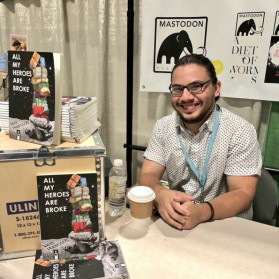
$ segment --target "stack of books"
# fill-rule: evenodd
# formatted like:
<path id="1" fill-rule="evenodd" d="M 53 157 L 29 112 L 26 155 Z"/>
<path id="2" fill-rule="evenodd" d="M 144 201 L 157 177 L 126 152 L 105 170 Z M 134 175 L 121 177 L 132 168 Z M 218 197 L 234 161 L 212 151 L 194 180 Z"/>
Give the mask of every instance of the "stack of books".
<path id="1" fill-rule="evenodd" d="M 102 125 L 98 120 L 97 111 L 97 97 L 85 97 L 79 96 L 77 97 L 62 97 L 62 116 L 61 123 L 62 141 L 64 141 L 80 143 L 86 139 L 95 131 Z"/>
<path id="2" fill-rule="evenodd" d="M 86 139 L 99 128 L 102 124 L 98 121 L 97 110 L 97 97 L 85 97 L 79 96 L 77 97 L 62 97 L 62 108 L 61 131 L 61 137 L 62 141 L 81 143 Z M 0 101 L 0 130 L 4 131 L 5 133 L 9 133 L 9 102 Z"/>
<path id="3" fill-rule="evenodd" d="M 9 102 L 4 101 L 0 101 L 0 131 L 5 131 L 3 132 L 8 133 L 9 129 Z"/>

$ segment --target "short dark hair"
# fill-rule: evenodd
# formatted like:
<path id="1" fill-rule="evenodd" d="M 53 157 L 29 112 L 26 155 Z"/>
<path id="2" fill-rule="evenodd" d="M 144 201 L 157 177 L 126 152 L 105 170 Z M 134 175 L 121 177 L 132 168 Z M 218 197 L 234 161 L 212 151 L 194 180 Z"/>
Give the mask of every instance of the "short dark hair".
<path id="1" fill-rule="evenodd" d="M 215 68 L 212 63 L 208 58 L 201 54 L 191 54 L 183 56 L 179 59 L 173 68 L 171 74 L 171 78 L 172 76 L 174 71 L 177 67 L 189 64 L 196 64 L 205 67 L 211 79 L 213 84 L 216 84 L 218 79 L 217 78 Z"/>
<path id="2" fill-rule="evenodd" d="M 171 74 L 171 80 L 174 71 L 177 67 L 186 65 L 191 64 L 196 64 L 202 66 L 206 69 L 213 84 L 214 85 L 216 84 L 218 80 L 216 74 L 215 68 L 211 61 L 208 58 L 201 54 L 190 54 L 184 56 L 179 59 L 173 68 Z M 219 98 L 219 96 L 215 98 L 215 100 L 216 102 Z"/>

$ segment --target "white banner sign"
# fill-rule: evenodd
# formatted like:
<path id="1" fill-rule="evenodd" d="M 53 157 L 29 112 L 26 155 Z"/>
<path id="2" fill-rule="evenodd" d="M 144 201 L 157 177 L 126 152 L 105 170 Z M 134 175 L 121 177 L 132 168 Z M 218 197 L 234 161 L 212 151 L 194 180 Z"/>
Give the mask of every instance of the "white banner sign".
<path id="1" fill-rule="evenodd" d="M 210 0 L 175 0 L 171 1 L 167 0 L 142 0 L 142 27 L 140 85 L 140 90 L 150 92 L 168 92 L 170 81 L 170 72 L 179 58 L 190 53 L 197 53 L 206 55 L 214 64 L 218 78 L 222 83 L 221 96 L 226 97 L 279 101 L 279 0 L 269 0 L 268 4 L 261 0 Z"/>

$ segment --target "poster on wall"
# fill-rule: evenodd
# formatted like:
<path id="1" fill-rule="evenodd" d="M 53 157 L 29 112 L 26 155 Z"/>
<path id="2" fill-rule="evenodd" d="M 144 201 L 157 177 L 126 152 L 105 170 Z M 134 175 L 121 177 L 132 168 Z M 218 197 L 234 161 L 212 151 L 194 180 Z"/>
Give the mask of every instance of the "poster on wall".
<path id="1" fill-rule="evenodd" d="M 155 35 L 154 60 L 154 73 L 165 72 L 171 72 L 173 65 L 177 62 L 181 55 L 189 54 L 194 52 L 199 53 L 206 55 L 206 41 L 207 21 L 208 21 L 207 17 L 179 18 L 169 18 L 159 17 L 155 19 Z M 187 25 L 187 32 L 185 29 Z M 193 50 L 193 45 L 195 47 Z"/>
<path id="2" fill-rule="evenodd" d="M 279 11 L 276 12 L 273 36 L 271 36 L 269 49 L 267 61 L 265 78 L 265 82 L 268 83 L 279 83 Z"/>
<path id="3" fill-rule="evenodd" d="M 168 92 L 171 71 L 178 59 L 187 54 L 193 53 L 202 54 L 208 57 L 214 64 L 218 78 L 222 83 L 221 96 L 225 97 L 279 101 L 279 94 L 277 89 L 279 81 L 279 9 L 279 0 L 271 0 L 268 6 L 259 0 L 251 1 L 245 1 L 237 0 L 233 2 L 228 0 L 211 0 L 211 6 L 219 9 L 210 9 L 206 0 L 198 0 L 194 2 L 189 0 L 177 0 L 173 1 L 161 0 L 148 1 L 142 0 L 142 16 L 145 20 L 142 23 L 140 82 L 140 91 L 151 92 Z"/>

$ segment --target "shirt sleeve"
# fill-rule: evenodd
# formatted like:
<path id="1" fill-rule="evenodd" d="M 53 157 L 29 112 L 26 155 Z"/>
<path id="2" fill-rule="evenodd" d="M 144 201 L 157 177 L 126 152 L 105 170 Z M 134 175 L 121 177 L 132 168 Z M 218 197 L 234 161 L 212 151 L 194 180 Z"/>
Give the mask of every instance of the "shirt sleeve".
<path id="1" fill-rule="evenodd" d="M 262 164 L 262 160 L 260 147 L 257 139 L 257 135 L 254 127 L 251 124 L 247 123 L 241 126 L 234 134 L 231 140 L 229 147 L 226 167 L 224 173 L 227 175 L 234 175 L 243 176 L 256 175 L 254 174 L 260 175 L 261 171 Z"/>
<path id="2" fill-rule="evenodd" d="M 162 165 L 165 166 L 165 148 L 164 139 L 163 134 L 164 136 L 163 129 L 164 131 L 162 124 L 160 120 L 158 120 L 155 125 L 149 139 L 147 148 L 143 156 L 147 159 L 153 161 Z"/>

